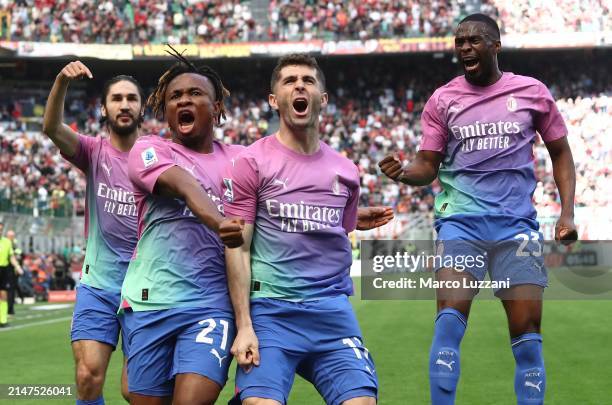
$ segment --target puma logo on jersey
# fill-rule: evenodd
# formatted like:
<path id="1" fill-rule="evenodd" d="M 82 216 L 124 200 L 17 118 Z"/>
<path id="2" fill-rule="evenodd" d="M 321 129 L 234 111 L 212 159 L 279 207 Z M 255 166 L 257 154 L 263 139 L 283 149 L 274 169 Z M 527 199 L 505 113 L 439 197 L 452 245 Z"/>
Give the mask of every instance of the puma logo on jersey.
<path id="1" fill-rule="evenodd" d="M 535 384 L 529 381 L 525 381 L 524 387 L 530 387 L 534 388 L 538 390 L 538 392 L 542 392 L 541 391 L 540 385 L 542 384 L 543 380 L 542 380 Z"/>
<path id="2" fill-rule="evenodd" d="M 186 166 L 182 168 L 187 171 L 194 177 L 195 177 L 194 168 L 195 170 L 195 165 L 192 164 L 190 168 L 189 168 Z"/>
<path id="3" fill-rule="evenodd" d="M 448 362 L 448 363 L 444 361 L 441 359 L 437 359 L 436 364 L 437 365 L 442 365 L 448 367 L 450 371 L 453 371 L 452 365 L 456 362 L 454 361 Z"/>
<path id="4" fill-rule="evenodd" d="M 273 184 L 278 185 L 280 185 L 284 188 L 282 189 L 287 189 L 287 185 L 288 179 L 287 177 L 285 180 L 275 179 L 273 180 Z"/>
<path id="5" fill-rule="evenodd" d="M 104 170 L 106 171 L 108 177 L 109 176 L 110 178 L 112 167 L 113 166 L 108 166 L 106 163 L 102 163 L 101 165 Z"/>
<path id="6" fill-rule="evenodd" d="M 223 361 L 224 360 L 228 357 L 226 356 L 221 357 L 217 350 L 213 348 L 213 349 L 210 350 L 210 353 L 214 355 L 218 360 L 219 362 L 219 366 L 221 369 Z"/>

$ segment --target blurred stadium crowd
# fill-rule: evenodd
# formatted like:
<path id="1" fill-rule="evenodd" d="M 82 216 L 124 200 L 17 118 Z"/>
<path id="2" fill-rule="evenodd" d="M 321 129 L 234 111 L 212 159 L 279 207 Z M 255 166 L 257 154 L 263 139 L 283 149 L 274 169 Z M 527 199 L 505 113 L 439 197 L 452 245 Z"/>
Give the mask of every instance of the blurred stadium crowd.
<path id="1" fill-rule="evenodd" d="M 17 302 L 24 303 L 24 298 L 32 297 L 37 301 L 47 301 L 50 290 L 74 290 L 80 279 L 82 265 L 84 258 L 84 253 L 78 245 L 72 248 L 66 248 L 56 253 L 23 253 L 22 242 L 15 230 L 9 228 L 0 237 L 7 240 L 12 245 L 15 256 L 23 271 L 22 275 L 16 275 L 9 285 L 8 292 L 8 312 L 10 316 L 15 314 L 14 304 Z M 13 265 L 8 266 L 13 271 Z"/>
<path id="2" fill-rule="evenodd" d="M 602 0 L 563 0 L 554 2 L 543 0 L 536 1 L 524 0 L 483 0 L 468 12 L 468 2 L 459 0 L 397 0 L 341 1 L 331 0 L 309 1 L 274 0 L 270 1 L 270 36 L 275 39 L 288 40 L 306 40 L 318 38 L 333 40 L 430 36 L 449 36 L 459 20 L 471 12 L 479 11 L 496 18 L 503 34 L 543 32 L 559 32 L 559 27 L 565 27 L 568 32 L 599 31 L 609 30 L 612 25 L 609 11 L 609 4 Z"/>
<path id="3" fill-rule="evenodd" d="M 67 1 L 47 0 L 1 0 L 1 4 L 10 27 L 10 38 L 14 40 L 44 42 L 71 42 L 121 44 L 126 43 L 161 43 L 232 42 L 251 40 L 262 35 L 262 29 L 252 18 L 248 5 L 238 0 L 191 1 L 137 0 L 94 1 L 90 0 Z"/>
<path id="4" fill-rule="evenodd" d="M 411 187 L 390 182 L 378 171 L 377 162 L 389 153 L 396 152 L 408 162 L 415 155 L 421 135 L 420 113 L 427 99 L 435 88 L 449 79 L 449 69 L 435 68 L 430 64 L 391 65 L 383 60 L 368 66 L 368 76 L 364 77 L 359 66 L 327 70 L 330 96 L 330 102 L 322 115 L 321 132 L 327 142 L 358 165 L 361 175 L 361 205 L 392 205 L 398 213 L 431 212 L 435 193 L 440 190 L 437 182 L 428 187 Z M 27 131 L 21 116 L 25 108 L 17 102 L 9 100 L 2 102 L 0 96 L 0 211 L 17 213 L 58 216 L 82 215 L 84 210 L 85 179 L 83 175 L 64 161 L 50 141 L 38 131 Z M 569 72 L 560 66 L 543 66 L 539 78 L 548 83 L 569 128 L 569 139 L 576 163 L 578 180 L 576 195 L 577 206 L 605 206 L 612 202 L 612 196 L 600 190 L 612 190 L 612 89 L 604 66 L 594 66 L 586 73 Z M 279 125 L 263 94 L 259 99 L 238 86 L 228 101 L 228 117 L 224 124 L 216 129 L 216 137 L 224 142 L 247 145 L 263 136 L 268 135 Z M 70 93 L 65 112 L 68 122 L 81 132 L 93 135 L 105 133 L 99 122 L 99 98 L 81 93 Z M 534 150 L 538 182 L 534 197 L 535 203 L 549 215 L 555 215 L 559 208 L 559 199 L 553 179 L 550 159 L 544 145 L 539 143 Z M 161 137 L 169 135 L 162 123 L 148 117 L 144 122 L 142 133 L 158 133 Z M 42 114 L 43 96 L 30 108 L 29 114 Z"/>
<path id="5" fill-rule="evenodd" d="M 495 17 L 504 34 L 559 31 L 576 32 L 604 31 L 612 29 L 610 3 L 603 0 L 485 0 L 477 1 L 455 0 L 370 0 L 363 1 L 317 0 L 271 0 L 259 18 L 255 18 L 252 3 L 238 0 L 80 0 L 67 2 L 54 0 L 0 0 L 0 17 L 12 40 L 43 42 L 69 42 L 117 44 L 128 43 L 198 43 L 276 40 L 301 40 L 318 39 L 335 40 L 448 35 L 459 20 L 470 12 L 480 11 Z"/>

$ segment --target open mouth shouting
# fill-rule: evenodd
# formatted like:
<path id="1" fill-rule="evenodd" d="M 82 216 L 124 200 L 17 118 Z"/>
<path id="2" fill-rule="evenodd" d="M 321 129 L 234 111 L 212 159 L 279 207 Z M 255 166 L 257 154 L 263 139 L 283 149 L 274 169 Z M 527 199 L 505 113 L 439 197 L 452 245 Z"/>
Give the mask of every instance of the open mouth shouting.
<path id="1" fill-rule="evenodd" d="M 479 58 L 478 58 L 474 56 L 467 56 L 463 58 L 462 59 L 463 64 L 465 71 L 469 74 L 474 74 L 478 71 L 480 64 Z"/>
<path id="2" fill-rule="evenodd" d="M 308 100 L 306 97 L 298 96 L 293 100 L 292 105 L 294 114 L 300 118 L 306 117 L 308 113 L 308 107 L 309 105 Z"/>
<path id="3" fill-rule="evenodd" d="M 182 134 L 189 134 L 193 129 L 195 121 L 195 115 L 192 111 L 188 110 L 180 110 L 178 113 L 178 132 Z"/>

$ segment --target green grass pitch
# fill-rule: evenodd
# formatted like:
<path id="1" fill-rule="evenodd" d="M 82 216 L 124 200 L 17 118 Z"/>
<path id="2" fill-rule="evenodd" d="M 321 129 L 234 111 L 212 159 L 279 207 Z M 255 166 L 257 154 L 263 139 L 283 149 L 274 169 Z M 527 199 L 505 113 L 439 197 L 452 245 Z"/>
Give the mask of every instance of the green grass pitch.
<path id="1" fill-rule="evenodd" d="M 594 301 L 545 301 L 544 306 L 543 333 L 547 381 L 546 404 L 610 404 L 612 389 L 612 351 L 609 346 L 612 301 Z M 364 301 L 354 297 L 353 304 L 363 331 L 366 345 L 375 359 L 380 386 L 380 404 L 427 404 L 429 397 L 427 372 L 429 346 L 431 341 L 435 303 L 431 301 Z M 17 328 L 0 331 L 0 384 L 73 384 L 73 363 L 69 340 L 71 308 L 42 311 L 34 311 L 31 306 L 17 306 L 18 314 L 11 324 Z M 505 317 L 501 304 L 497 301 L 481 300 L 474 303 L 468 329 L 461 348 L 462 372 L 457 395 L 457 405 L 492 404 L 499 405 L 515 403 L 513 390 L 514 362 L 510 349 Z M 107 376 L 105 394 L 106 404 L 123 404 L 120 394 L 120 356 L 113 356 Z M 288 404 L 311 405 L 323 403 L 313 387 L 297 376 Z M 16 400 L 0 399 L 0 403 L 13 403 L 20 405 L 48 403 L 53 404 L 73 404 L 74 400 Z M 230 378 L 218 402 L 224 405 L 233 392 L 233 366 Z"/>

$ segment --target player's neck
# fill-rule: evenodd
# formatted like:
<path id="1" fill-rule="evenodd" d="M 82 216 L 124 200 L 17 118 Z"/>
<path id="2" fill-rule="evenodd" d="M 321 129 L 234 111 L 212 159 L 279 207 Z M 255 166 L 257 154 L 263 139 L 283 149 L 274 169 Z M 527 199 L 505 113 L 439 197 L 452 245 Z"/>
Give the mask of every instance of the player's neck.
<path id="1" fill-rule="evenodd" d="M 478 79 L 470 78 L 466 75 L 465 77 L 467 81 L 471 84 L 475 86 L 485 87 L 490 86 L 498 82 L 501 78 L 503 74 L 496 65 L 493 71 L 489 74 Z"/>
<path id="2" fill-rule="evenodd" d="M 173 134 L 173 142 L 180 144 L 185 147 L 194 151 L 198 153 L 207 154 L 213 152 L 213 139 L 212 135 L 210 136 L 187 137 L 183 137 Z"/>
<path id="3" fill-rule="evenodd" d="M 127 136 L 122 136 L 117 134 L 110 130 L 110 142 L 113 147 L 119 151 L 126 152 L 130 151 L 136 140 L 138 136 L 138 129 L 131 134 Z"/>
<path id="4" fill-rule="evenodd" d="M 319 149 L 319 138 L 318 127 L 304 129 L 303 131 L 296 131 L 295 129 L 289 128 L 281 122 L 281 125 L 276 137 L 279 142 L 288 148 L 299 153 L 308 155 L 316 153 Z"/>

